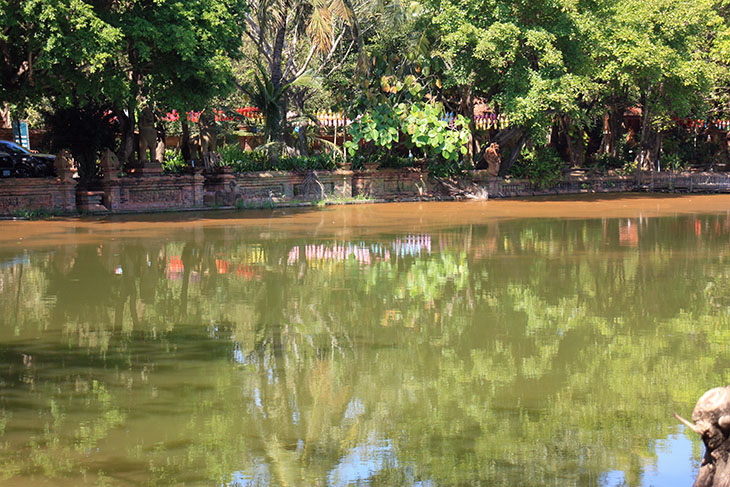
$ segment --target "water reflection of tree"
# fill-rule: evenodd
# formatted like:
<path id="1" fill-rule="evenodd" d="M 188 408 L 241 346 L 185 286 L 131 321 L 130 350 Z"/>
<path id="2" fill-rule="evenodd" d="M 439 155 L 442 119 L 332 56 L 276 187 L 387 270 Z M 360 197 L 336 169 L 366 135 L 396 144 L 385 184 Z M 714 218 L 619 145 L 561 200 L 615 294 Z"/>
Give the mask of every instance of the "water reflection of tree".
<path id="1" fill-rule="evenodd" d="M 171 403 L 184 396 L 186 416 L 180 431 L 151 449 L 128 453 L 155 482 L 174 484 L 197 470 L 197 480 L 231 481 L 239 471 L 251 476 L 264 464 L 263 484 L 323 484 L 353 449 L 386 440 L 393 453 L 371 476 L 372 484 L 407 484 L 430 479 L 436 484 L 597 484 L 605 469 L 622 470 L 628 485 L 639 485 L 645 459 L 653 458 L 651 441 L 675 431 L 670 411 L 688 407 L 704 389 L 728 378 L 721 372 L 728 317 L 716 305 L 726 299 L 728 284 L 722 234 L 700 239 L 693 233 L 679 233 L 687 218 L 638 221 L 636 247 L 620 241 L 620 221 L 509 222 L 457 230 L 440 251 L 364 266 L 353 260 L 316 268 L 303 261 L 286 265 L 290 248 L 305 241 L 264 241 L 266 276 L 260 281 L 246 281 L 217 271 L 216 259 L 244 254 L 253 243 L 236 235 L 182 243 L 81 249 L 62 273 L 31 260 L 25 280 L 48 280 L 48 287 L 34 292 L 56 295 L 58 327 L 77 321 L 101 327 L 111 332 L 104 363 L 125 364 L 118 376 L 100 374 L 88 357 L 75 364 L 108 392 L 110 409 L 91 412 L 100 422 L 109 411 L 132 412 L 131 400 L 120 384 L 134 379 L 131 391 Z M 66 282 L 80 276 L 97 276 L 109 295 L 90 289 L 96 299 L 73 299 L 86 288 Z M 165 279 L 163 264 L 179 254 L 185 268 L 181 282 Z M 164 385 L 176 377 L 166 368 L 190 362 L 200 370 L 186 370 L 185 382 Z M 115 426 L 95 429 L 105 436 L 89 436 L 91 443 L 103 443 Z M 102 401 L 87 390 L 77 397 L 96 405 Z M 59 411 L 69 411 L 78 403 L 61 401 Z M 50 379 L 42 395 L 54 396 Z M 115 275 L 117 253 L 123 274 Z M 671 233 L 676 237 L 668 242 L 657 237 Z M 700 225 L 715 228 L 709 218 Z"/>

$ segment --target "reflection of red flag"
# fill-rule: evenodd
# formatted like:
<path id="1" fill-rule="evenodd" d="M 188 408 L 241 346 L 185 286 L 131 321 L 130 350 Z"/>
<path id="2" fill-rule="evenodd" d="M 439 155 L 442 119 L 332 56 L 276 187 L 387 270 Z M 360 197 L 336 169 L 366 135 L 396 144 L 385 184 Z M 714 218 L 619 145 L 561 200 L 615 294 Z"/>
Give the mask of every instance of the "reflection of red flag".
<path id="1" fill-rule="evenodd" d="M 702 224 L 700 220 L 695 220 L 694 224 L 695 228 L 695 234 L 698 236 L 700 236 L 702 232 Z"/>
<path id="2" fill-rule="evenodd" d="M 181 272 L 185 269 L 184 268 L 181 258 L 178 256 L 171 256 L 168 268 L 169 268 L 169 271 L 174 272 Z"/>
<path id="3" fill-rule="evenodd" d="M 227 274 L 230 268 L 230 264 L 225 260 L 221 259 L 216 259 L 216 267 L 218 274 Z"/>
<path id="4" fill-rule="evenodd" d="M 638 226 L 632 220 L 628 220 L 624 225 L 620 223 L 619 228 L 619 241 L 620 245 L 624 245 L 634 247 L 638 247 Z"/>

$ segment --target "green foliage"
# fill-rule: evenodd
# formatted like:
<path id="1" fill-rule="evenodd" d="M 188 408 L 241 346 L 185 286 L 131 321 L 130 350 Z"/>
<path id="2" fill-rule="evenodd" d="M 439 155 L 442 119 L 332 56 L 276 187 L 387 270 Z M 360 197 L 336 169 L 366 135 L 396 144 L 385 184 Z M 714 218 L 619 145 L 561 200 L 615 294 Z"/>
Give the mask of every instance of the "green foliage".
<path id="1" fill-rule="evenodd" d="M 428 157 L 453 162 L 457 161 L 461 155 L 467 154 L 467 147 L 470 137 L 467 120 L 459 113 L 451 125 L 447 121 L 442 119 L 444 109 L 439 104 L 427 103 L 418 103 L 411 106 L 407 116 L 403 122 L 405 133 L 409 136 L 408 142 L 423 151 Z"/>
<path id="2" fill-rule="evenodd" d="M 345 144 L 350 154 L 354 157 L 362 142 L 372 143 L 376 148 L 391 149 L 400 139 L 408 147 L 414 147 L 423 152 L 425 156 L 432 159 L 453 162 L 459 161 L 460 156 L 467 153 L 467 144 L 470 136 L 467 120 L 459 114 L 451 125 L 443 118 L 443 106 L 436 103 L 415 103 L 409 106 L 402 102 L 394 107 L 386 104 L 378 105 L 350 126 L 349 132 L 353 139 Z"/>
<path id="3" fill-rule="evenodd" d="M 674 172 L 679 172 L 683 171 L 687 169 L 688 165 L 686 161 L 682 159 L 680 155 L 676 153 L 665 154 L 662 158 L 662 164 L 666 170 Z"/>
<path id="4" fill-rule="evenodd" d="M 522 159 L 520 163 L 512 167 L 512 176 L 528 180 L 534 185 L 540 188 L 547 188 L 553 186 L 561 179 L 564 163 L 555 150 L 551 147 L 539 147 L 529 150 L 523 151 Z"/>
<path id="5" fill-rule="evenodd" d="M 180 174 L 184 172 L 188 166 L 182 155 L 181 151 L 174 149 L 165 149 L 164 159 L 161 165 L 165 174 Z"/>
<path id="6" fill-rule="evenodd" d="M 220 151 L 222 164 L 233 168 L 235 172 L 285 171 L 312 170 L 336 170 L 342 162 L 341 157 L 336 153 L 322 153 L 310 156 L 286 157 L 281 157 L 274 161 L 269 158 L 267 152 L 262 150 L 246 151 L 237 144 L 229 144 Z"/>
<path id="7" fill-rule="evenodd" d="M 364 169 L 366 165 L 375 166 L 379 168 L 399 168 L 412 167 L 421 161 L 411 157 L 404 157 L 400 155 L 394 150 L 377 147 L 373 151 L 358 151 L 354 157 L 350 159 L 351 169 L 358 170 Z"/>
<path id="8" fill-rule="evenodd" d="M 44 209 L 39 210 L 18 210 L 13 212 L 12 216 L 16 218 L 31 220 L 39 220 L 51 218 L 60 214 L 59 212 L 51 211 Z M 0 416 L 0 426 L 2 426 L 2 421 Z M 0 435 L 2 432 L 2 428 L 0 428 Z"/>
<path id="9" fill-rule="evenodd" d="M 377 147 L 388 149 L 392 148 L 393 144 L 398 142 L 400 136 L 399 132 L 406 110 L 405 104 L 401 104 L 394 107 L 387 104 L 376 105 L 371 111 L 362 114 L 360 119 L 356 121 L 349 127 L 348 131 L 353 139 L 345 144 L 348 151 L 351 156 L 355 155 L 360 145 L 361 141 L 372 144 Z"/>
<path id="10" fill-rule="evenodd" d="M 722 147 L 722 143 L 718 144 L 709 139 L 703 134 L 699 135 L 693 130 L 688 130 L 683 127 L 674 127 L 670 130 L 665 132 L 662 142 L 662 150 L 661 163 L 662 167 L 672 171 L 681 171 L 692 165 L 699 165 L 707 168 L 713 163 L 724 163 L 727 156 Z"/>
<path id="11" fill-rule="evenodd" d="M 0 99 L 14 103 L 33 104 L 43 99 L 52 99 L 57 107 L 81 106 L 90 101 L 100 101 L 125 108 L 139 97 L 145 97 L 167 107 L 198 108 L 212 97 L 230 90 L 233 86 L 230 63 L 237 55 L 242 33 L 242 11 L 246 10 L 242 0 L 210 0 L 158 1 L 152 6 L 141 0 L 107 3 L 82 0 L 3 0 L 0 4 L 0 24 L 7 27 L 0 36 Z"/>
<path id="12" fill-rule="evenodd" d="M 275 86 L 266 70 L 261 63 L 257 63 L 257 68 L 253 75 L 253 82 L 242 85 L 242 91 L 247 94 L 253 105 L 259 109 L 264 118 L 264 132 L 266 142 L 269 142 L 278 134 L 282 131 L 282 107 L 281 109 L 282 98 L 288 89 L 289 85 L 279 86 Z"/>
<path id="13" fill-rule="evenodd" d="M 595 162 L 591 167 L 595 170 L 604 173 L 609 170 L 621 168 L 625 163 L 624 159 L 618 157 L 614 157 L 609 154 L 599 154 L 595 156 Z"/>
<path id="14" fill-rule="evenodd" d="M 427 168 L 430 175 L 441 178 L 448 178 L 456 176 L 462 173 L 464 169 L 458 162 L 454 161 L 435 160 L 431 159 L 428 163 Z"/>

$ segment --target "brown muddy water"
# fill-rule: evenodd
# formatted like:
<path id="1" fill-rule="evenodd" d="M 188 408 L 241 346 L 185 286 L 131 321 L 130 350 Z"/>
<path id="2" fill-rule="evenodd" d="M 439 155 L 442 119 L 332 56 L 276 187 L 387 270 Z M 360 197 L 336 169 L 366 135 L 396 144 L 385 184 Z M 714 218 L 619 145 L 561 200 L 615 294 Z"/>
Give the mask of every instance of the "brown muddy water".
<path id="1" fill-rule="evenodd" d="M 691 486 L 701 454 L 701 443 L 672 419 L 674 410 L 688 417 L 697 398 L 707 389 L 730 381 L 730 196 L 669 196 L 622 195 L 477 202 L 384 204 L 286 210 L 148 215 L 27 222 L 0 221 L 0 485 L 5 486 L 260 486 L 517 486 Z"/>

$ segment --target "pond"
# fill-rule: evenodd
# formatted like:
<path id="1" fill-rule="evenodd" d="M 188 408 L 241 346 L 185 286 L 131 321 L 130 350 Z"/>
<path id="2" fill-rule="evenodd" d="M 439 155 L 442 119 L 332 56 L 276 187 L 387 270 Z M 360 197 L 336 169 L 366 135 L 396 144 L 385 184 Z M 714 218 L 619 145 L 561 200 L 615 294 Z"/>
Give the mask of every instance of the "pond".
<path id="1" fill-rule="evenodd" d="M 608 486 L 691 485 L 700 463 L 701 443 L 672 417 L 674 410 L 688 417 L 697 398 L 709 388 L 730 383 L 730 197 L 622 195 L 483 202 L 386 204 L 269 211 L 225 212 L 0 223 L 0 481 L 1 485 L 211 486 L 316 485 L 427 486 Z"/>

